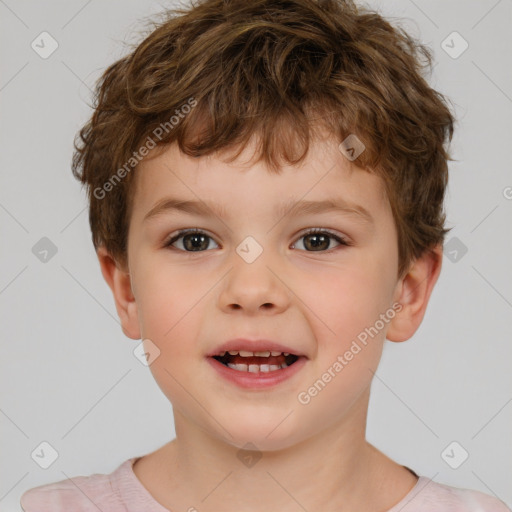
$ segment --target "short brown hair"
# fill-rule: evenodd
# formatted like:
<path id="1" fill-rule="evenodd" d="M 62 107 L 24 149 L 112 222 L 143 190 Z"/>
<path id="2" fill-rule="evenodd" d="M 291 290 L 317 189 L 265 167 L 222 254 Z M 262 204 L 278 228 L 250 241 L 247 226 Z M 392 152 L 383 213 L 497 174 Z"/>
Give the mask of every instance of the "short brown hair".
<path id="1" fill-rule="evenodd" d="M 357 6 L 349 0 L 204 0 L 183 9 L 164 11 L 164 20 L 154 24 L 151 32 L 133 51 L 107 68 L 96 85 L 93 115 L 76 136 L 72 167 L 74 175 L 86 185 L 90 204 L 89 217 L 94 247 L 104 246 L 121 265 L 127 264 L 127 237 L 133 192 L 134 153 L 161 127 L 193 100 L 194 107 L 158 139 L 156 151 L 175 141 L 187 155 L 199 156 L 239 146 L 241 151 L 252 135 L 260 136 L 259 154 L 272 172 L 279 172 L 280 158 L 291 165 L 303 161 L 318 122 L 340 141 L 353 133 L 366 147 L 354 164 L 383 178 L 395 221 L 399 243 L 399 276 L 405 271 L 412 260 L 445 239 L 443 201 L 448 178 L 448 160 L 452 160 L 444 146 L 452 138 L 454 120 L 443 96 L 428 85 L 421 72 L 432 65 L 431 50 L 374 12 Z"/>

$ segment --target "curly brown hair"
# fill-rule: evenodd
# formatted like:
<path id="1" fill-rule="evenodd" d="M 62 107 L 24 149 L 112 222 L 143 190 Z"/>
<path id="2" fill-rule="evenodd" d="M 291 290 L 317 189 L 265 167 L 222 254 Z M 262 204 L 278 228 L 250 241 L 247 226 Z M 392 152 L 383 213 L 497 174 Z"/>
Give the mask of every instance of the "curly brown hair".
<path id="1" fill-rule="evenodd" d="M 305 158 L 318 123 L 340 142 L 353 133 L 366 148 L 352 163 L 383 178 L 399 237 L 399 275 L 403 275 L 412 261 L 445 239 L 443 201 L 448 178 L 449 154 L 444 144 L 452 140 L 454 119 L 443 96 L 428 85 L 421 72 L 432 67 L 432 50 L 376 13 L 346 0 L 203 0 L 185 9 L 165 10 L 163 21 L 153 23 L 152 31 L 130 53 L 107 68 L 96 84 L 92 117 L 75 138 L 72 167 L 74 176 L 87 186 L 90 225 L 94 247 L 104 246 L 120 266 L 127 265 L 127 237 L 133 194 L 133 168 L 153 146 L 152 154 L 176 141 L 183 152 L 192 156 L 208 155 L 218 150 L 241 147 L 236 158 L 253 135 L 260 137 L 258 161 L 263 158 L 270 172 L 279 172 L 281 159 L 293 166 Z M 179 122 L 169 123 L 174 116 Z"/>

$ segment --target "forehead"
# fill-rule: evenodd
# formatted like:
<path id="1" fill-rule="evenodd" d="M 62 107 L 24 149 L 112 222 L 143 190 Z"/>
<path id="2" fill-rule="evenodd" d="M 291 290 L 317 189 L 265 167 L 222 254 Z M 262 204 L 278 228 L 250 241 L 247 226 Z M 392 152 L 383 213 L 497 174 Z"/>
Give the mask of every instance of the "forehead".
<path id="1" fill-rule="evenodd" d="M 279 214 L 296 201 L 311 202 L 331 199 L 349 207 L 358 207 L 377 216 L 390 209 L 382 180 L 379 176 L 357 167 L 344 156 L 333 139 L 327 138 L 313 141 L 304 160 L 299 165 L 284 165 L 276 172 L 269 169 L 263 159 L 257 162 L 255 157 L 256 141 L 246 146 L 235 161 L 228 162 L 228 158 L 235 155 L 237 148 L 210 155 L 195 158 L 182 153 L 176 144 L 170 145 L 154 157 L 141 161 L 135 172 L 133 214 L 140 220 L 166 198 L 197 202 L 214 209 L 216 214 L 227 216 L 264 210 Z"/>

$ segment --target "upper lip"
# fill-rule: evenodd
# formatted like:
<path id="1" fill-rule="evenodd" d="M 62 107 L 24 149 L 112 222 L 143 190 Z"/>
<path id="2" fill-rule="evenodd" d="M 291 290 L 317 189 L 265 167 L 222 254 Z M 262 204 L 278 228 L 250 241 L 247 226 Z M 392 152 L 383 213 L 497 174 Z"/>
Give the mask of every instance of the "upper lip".
<path id="1" fill-rule="evenodd" d="M 225 342 L 218 346 L 207 355 L 208 357 L 219 356 L 228 351 L 248 351 L 252 352 L 267 351 L 273 351 L 284 352 L 299 356 L 306 356 L 299 349 L 270 340 L 264 339 L 255 339 L 253 340 L 241 338 L 237 338 Z"/>

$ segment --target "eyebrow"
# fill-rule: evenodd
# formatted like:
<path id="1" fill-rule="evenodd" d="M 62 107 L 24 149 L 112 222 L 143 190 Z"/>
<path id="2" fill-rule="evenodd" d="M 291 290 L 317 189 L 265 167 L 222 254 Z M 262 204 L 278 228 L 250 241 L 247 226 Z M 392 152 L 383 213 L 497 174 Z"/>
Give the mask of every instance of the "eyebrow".
<path id="1" fill-rule="evenodd" d="M 310 201 L 302 200 L 298 201 L 292 200 L 277 207 L 275 211 L 276 217 L 281 218 L 288 215 L 300 215 L 331 212 L 335 212 L 352 215 L 369 224 L 373 223 L 374 219 L 367 209 L 360 205 L 346 201 L 340 198 L 335 198 L 318 201 Z M 177 198 L 167 197 L 157 202 L 148 212 L 144 217 L 144 221 L 148 220 L 166 213 L 181 212 L 199 216 L 210 216 L 213 214 L 219 217 L 226 217 L 226 206 L 204 201 L 186 200 Z"/>

